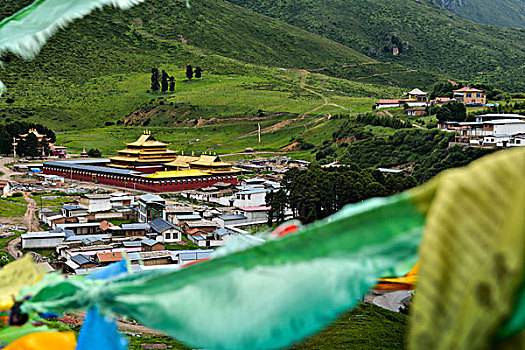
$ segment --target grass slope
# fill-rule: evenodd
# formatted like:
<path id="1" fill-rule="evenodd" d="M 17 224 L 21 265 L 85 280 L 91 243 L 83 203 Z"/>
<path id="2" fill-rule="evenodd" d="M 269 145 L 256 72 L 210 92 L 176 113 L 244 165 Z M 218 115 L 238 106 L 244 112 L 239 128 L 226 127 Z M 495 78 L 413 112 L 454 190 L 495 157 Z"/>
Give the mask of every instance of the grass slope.
<path id="1" fill-rule="evenodd" d="M 491 26 L 472 22 L 455 16 L 432 0 L 411 1 L 407 0 L 394 0 L 386 2 L 381 0 L 333 0 L 319 1 L 297 0 L 230 0 L 236 3 L 256 11 L 282 20 L 346 45 L 382 61 L 400 64 L 411 69 L 454 75 L 458 79 L 473 80 L 478 78 L 478 72 L 493 73 L 486 78 L 491 82 L 500 83 L 503 79 L 499 78 L 500 68 L 503 70 L 520 68 L 525 60 L 525 29 L 515 29 Z M 501 85 L 513 91 L 525 90 L 525 81 L 521 79 L 512 79 Z M 393 56 L 393 47 L 400 49 L 399 55 Z"/>
<path id="2" fill-rule="evenodd" d="M 464 18 L 477 22 L 496 25 L 512 27 L 525 27 L 525 2 L 522 0 L 435 0 L 440 4 L 454 13 Z"/>
<path id="3" fill-rule="evenodd" d="M 34 61 L 27 62 L 10 55 L 3 57 L 7 68 L 0 70 L 1 78 L 10 90 L 0 100 L 0 122 L 19 119 L 41 122 L 58 130 L 99 127 L 108 121 L 121 120 L 140 107 L 153 106 L 158 95 L 148 94 L 151 67 L 157 66 L 175 76 L 177 83 L 176 92 L 169 99 L 175 106 L 168 114 L 191 119 L 203 117 L 250 115 L 260 109 L 278 112 L 298 113 L 308 111 L 312 104 L 304 89 L 298 89 L 299 80 L 296 73 L 267 66 L 298 67 L 316 67 L 326 64 L 349 63 L 353 64 L 372 63 L 376 61 L 340 44 L 242 8 L 222 0 L 204 0 L 192 3 L 191 9 L 187 9 L 182 1 L 152 0 L 126 11 L 106 9 L 75 22 L 66 30 L 53 37 Z M 388 86 L 383 87 L 338 79 L 325 79 L 324 89 L 338 90 L 342 96 L 395 96 L 400 92 Z M 199 82 L 184 83 L 185 64 L 203 67 L 204 79 Z M 0 19 L 20 8 L 29 1 L 6 0 L 0 4 Z M 169 125 L 164 121 L 157 121 L 156 125 Z M 15 103 L 8 103 L 7 98 L 14 99 Z"/>

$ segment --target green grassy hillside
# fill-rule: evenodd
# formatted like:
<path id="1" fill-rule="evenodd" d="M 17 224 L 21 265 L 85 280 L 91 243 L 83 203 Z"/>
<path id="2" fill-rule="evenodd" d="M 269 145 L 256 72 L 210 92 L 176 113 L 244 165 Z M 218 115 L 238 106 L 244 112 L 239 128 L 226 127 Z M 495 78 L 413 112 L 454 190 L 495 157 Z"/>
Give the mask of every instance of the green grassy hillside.
<path id="1" fill-rule="evenodd" d="M 475 23 L 455 16 L 432 0 L 413 1 L 409 0 L 394 0 L 386 2 L 381 0 L 331 0 L 319 1 L 297 0 L 230 0 L 236 3 L 258 12 L 277 18 L 346 45 L 381 61 L 401 64 L 406 68 L 452 75 L 457 79 L 471 80 L 484 79 L 500 84 L 503 79 L 499 74 L 510 68 L 515 69 L 522 66 L 525 59 L 525 29 L 517 29 L 498 27 Z M 514 79 L 503 83 L 513 91 L 525 91 L 525 80 Z M 399 49 L 399 55 L 392 54 L 394 47 Z"/>
<path id="2" fill-rule="evenodd" d="M 496 25 L 512 27 L 525 27 L 525 2 L 522 0 L 435 0 L 440 4 L 454 13 L 464 18 L 477 22 Z"/>
<path id="3" fill-rule="evenodd" d="M 375 63 L 378 62 L 340 44 L 270 18 L 252 12 L 222 0 L 205 0 L 192 2 L 192 9 L 187 9 L 183 2 L 167 0 L 150 0 L 125 12 L 108 9 L 96 12 L 61 31 L 48 42 L 34 61 L 26 62 L 11 55 L 2 58 L 7 66 L 0 70 L 1 79 L 6 83 L 9 92 L 0 98 L 0 122 L 21 119 L 43 123 L 57 130 L 99 127 L 108 122 L 117 122 L 139 109 L 138 114 L 147 109 L 148 116 L 137 125 L 141 125 L 149 118 L 153 120 L 152 125 L 172 125 L 175 120 L 253 115 L 260 109 L 269 112 L 303 113 L 313 109 L 320 98 L 300 84 L 299 73 L 271 67 L 318 67 L 323 65 Z M 397 89 L 338 79 L 320 79 L 316 80 L 321 90 L 333 90 L 330 94 L 339 94 L 341 98 L 395 96 L 399 93 Z M 167 96 L 165 101 L 158 101 L 159 95 L 147 93 L 150 86 L 150 71 L 153 65 L 165 70 L 176 78 L 177 85 L 175 93 Z M 0 3 L 0 19 L 22 7 L 30 1 L 7 0 Z M 204 68 L 204 79 L 185 83 L 185 68 L 187 64 Z M 165 102 L 160 119 L 152 118 L 151 109 Z"/>

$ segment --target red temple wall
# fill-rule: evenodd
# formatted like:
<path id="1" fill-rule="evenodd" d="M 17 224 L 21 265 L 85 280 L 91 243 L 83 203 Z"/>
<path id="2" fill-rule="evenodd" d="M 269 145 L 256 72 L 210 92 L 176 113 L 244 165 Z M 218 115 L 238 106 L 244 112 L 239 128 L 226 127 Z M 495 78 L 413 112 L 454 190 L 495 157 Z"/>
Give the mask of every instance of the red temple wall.
<path id="1" fill-rule="evenodd" d="M 176 192 L 188 190 L 192 190 L 210 186 L 218 182 L 223 182 L 230 183 L 237 185 L 238 181 L 236 176 L 212 176 L 186 179 L 162 180 L 154 180 L 122 175 L 109 175 L 98 173 L 94 173 L 90 171 L 72 170 L 65 168 L 57 168 L 44 165 L 43 173 L 61 176 L 67 179 L 72 179 L 86 182 L 90 182 L 142 191 L 159 193 L 166 192 Z"/>

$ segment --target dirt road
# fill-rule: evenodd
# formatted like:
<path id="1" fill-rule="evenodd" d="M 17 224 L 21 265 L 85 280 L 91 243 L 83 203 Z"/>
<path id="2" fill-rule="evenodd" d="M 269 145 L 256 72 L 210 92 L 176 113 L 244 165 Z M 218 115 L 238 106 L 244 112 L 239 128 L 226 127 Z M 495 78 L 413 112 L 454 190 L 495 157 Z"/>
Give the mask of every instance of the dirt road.
<path id="1" fill-rule="evenodd" d="M 38 231 L 42 231 L 39 225 L 39 222 L 35 215 L 37 204 L 33 199 L 31 199 L 27 193 L 24 193 L 24 197 L 26 201 L 27 205 L 26 211 L 23 218 L 23 222 L 30 232 Z M 20 236 L 7 244 L 6 249 L 9 254 L 16 260 L 21 258 L 23 255 L 22 251 L 18 248 L 21 242 Z"/>
<path id="2" fill-rule="evenodd" d="M 36 201 L 31 198 L 30 198 L 28 193 L 24 192 L 24 197 L 27 203 L 27 208 L 24 217 L 24 222 L 29 231 L 33 232 L 36 231 L 41 231 L 41 229 L 39 225 L 39 222 L 35 214 L 36 213 L 37 205 Z"/>
<path id="3" fill-rule="evenodd" d="M 1 159 L 0 160 L 0 172 L 3 173 L 0 177 L 0 181 L 7 181 L 9 180 L 11 176 L 15 174 L 16 173 L 4 165 L 6 164 L 14 162 L 15 162 L 15 158 L 6 157 Z"/>

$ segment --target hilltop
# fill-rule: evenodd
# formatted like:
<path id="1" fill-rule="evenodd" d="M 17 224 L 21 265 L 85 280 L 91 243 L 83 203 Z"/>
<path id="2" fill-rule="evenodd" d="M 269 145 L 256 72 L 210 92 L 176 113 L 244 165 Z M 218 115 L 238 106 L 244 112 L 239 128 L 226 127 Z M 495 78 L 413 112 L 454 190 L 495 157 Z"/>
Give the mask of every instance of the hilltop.
<path id="1" fill-rule="evenodd" d="M 441 0 L 436 0 L 441 5 L 454 13 L 464 18 L 477 22 L 496 25 L 512 27 L 525 27 L 525 2 L 521 0 Z"/>
<path id="2" fill-rule="evenodd" d="M 523 63 L 525 59 L 525 29 L 518 29 L 499 27 L 476 23 L 455 16 L 432 0 L 409 1 L 405 0 L 394 0 L 386 2 L 381 0 L 336 0 L 318 1 L 296 0 L 230 0 L 233 2 L 255 11 L 284 21 L 343 44 L 380 61 L 401 64 L 406 68 L 452 75 L 457 79 L 476 80 L 494 83 L 497 87 L 516 92 L 525 90 L 525 80 L 518 78 L 523 76 Z M 510 70 L 510 75 L 504 75 Z"/>

